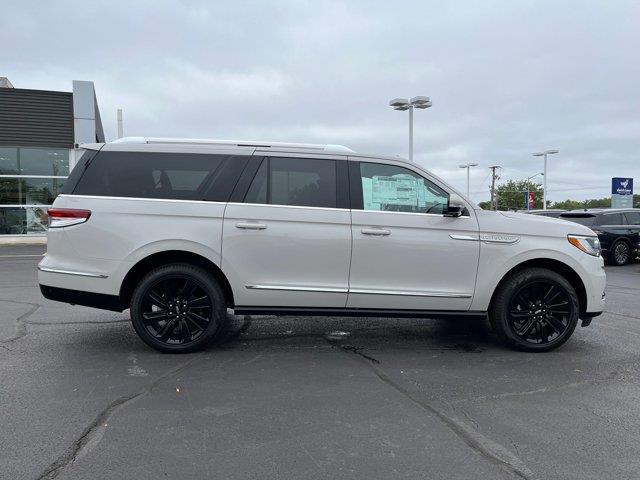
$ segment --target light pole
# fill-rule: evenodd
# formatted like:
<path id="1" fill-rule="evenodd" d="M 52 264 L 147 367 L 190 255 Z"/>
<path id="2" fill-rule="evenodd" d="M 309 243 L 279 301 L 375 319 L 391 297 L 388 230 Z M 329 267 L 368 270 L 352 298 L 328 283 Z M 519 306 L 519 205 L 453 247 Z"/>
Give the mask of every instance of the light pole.
<path id="1" fill-rule="evenodd" d="M 390 100 L 389 105 L 395 110 L 404 111 L 409 109 L 409 160 L 413 162 L 413 108 L 424 109 L 431 107 L 432 103 L 428 97 L 424 96 L 415 96 L 410 99 L 402 98 L 397 98 Z"/>
<path id="2" fill-rule="evenodd" d="M 529 181 L 533 178 L 539 175 L 545 176 L 544 175 L 544 173 L 540 172 L 542 173 L 537 173 L 529 177 L 528 176 L 526 180 L 527 188 L 527 197 L 526 201 L 527 207 L 527 211 L 529 211 L 530 210 L 529 205 L 529 196 L 530 192 Z"/>
<path id="3" fill-rule="evenodd" d="M 542 152 L 537 152 L 532 155 L 537 157 L 542 156 L 544 157 L 544 163 L 543 176 L 544 174 L 543 183 L 543 210 L 547 209 L 546 195 L 547 193 L 547 156 L 553 154 L 559 153 L 559 150 L 555 149 L 549 149 L 551 150 L 546 150 Z"/>
<path id="4" fill-rule="evenodd" d="M 459 168 L 466 168 L 467 172 L 467 199 L 469 199 L 470 195 L 470 167 L 473 167 L 478 166 L 478 163 L 466 163 L 468 164 L 459 165 Z"/>

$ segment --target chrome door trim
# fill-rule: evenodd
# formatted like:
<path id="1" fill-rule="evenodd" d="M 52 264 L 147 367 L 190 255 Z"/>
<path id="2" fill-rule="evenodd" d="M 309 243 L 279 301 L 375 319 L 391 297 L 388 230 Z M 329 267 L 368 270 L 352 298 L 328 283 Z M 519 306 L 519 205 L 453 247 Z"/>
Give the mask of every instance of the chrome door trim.
<path id="1" fill-rule="evenodd" d="M 351 288 L 348 293 L 359 294 L 384 295 L 413 296 L 429 297 L 452 298 L 472 298 L 471 294 L 462 293 L 440 292 L 412 291 L 386 290 L 370 289 L 365 289 Z"/>
<path id="2" fill-rule="evenodd" d="M 254 290 L 267 290 L 290 291 L 313 292 L 336 293 L 364 294 L 379 295 L 417 296 L 426 297 L 451 298 L 472 298 L 471 294 L 462 293 L 442 292 L 410 291 L 388 290 L 347 288 L 299 286 L 279 285 L 263 285 L 247 284 L 244 288 Z"/>
<path id="3" fill-rule="evenodd" d="M 479 240 L 478 236 L 470 235 L 450 234 L 450 238 L 457 240 L 470 241 L 479 241 Z"/>
<path id="4" fill-rule="evenodd" d="M 104 274 L 100 274 L 87 272 L 58 269 L 47 267 L 38 266 L 38 270 L 45 272 L 52 273 L 80 276 L 96 278 L 108 278 L 108 275 Z"/>
<path id="5" fill-rule="evenodd" d="M 348 293 L 348 288 L 328 287 L 297 286 L 279 285 L 262 285 L 248 284 L 244 286 L 246 289 L 255 290 L 268 290 L 289 291 L 312 292 L 337 293 Z"/>

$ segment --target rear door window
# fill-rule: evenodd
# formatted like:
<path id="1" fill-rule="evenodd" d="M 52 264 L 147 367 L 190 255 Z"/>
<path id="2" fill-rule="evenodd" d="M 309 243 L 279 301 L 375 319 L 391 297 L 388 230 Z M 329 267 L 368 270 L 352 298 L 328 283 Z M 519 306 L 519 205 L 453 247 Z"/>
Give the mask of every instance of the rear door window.
<path id="1" fill-rule="evenodd" d="M 122 152 L 100 152 L 89 163 L 74 189 L 72 194 L 104 196 L 166 199 L 227 201 L 230 193 L 241 170 L 248 157 L 224 155 L 180 153 Z M 234 179 L 225 174 L 225 170 L 237 172 Z"/>
<path id="2" fill-rule="evenodd" d="M 612 214 L 602 214 L 598 220 L 598 225 L 604 226 L 613 225 L 622 225 L 627 224 L 621 213 L 614 213 Z"/>
<path id="3" fill-rule="evenodd" d="M 250 186 L 244 199 L 245 203 L 251 203 L 315 207 L 336 208 L 337 204 L 336 165 L 336 160 L 280 157 L 266 157 L 263 161 Z"/>

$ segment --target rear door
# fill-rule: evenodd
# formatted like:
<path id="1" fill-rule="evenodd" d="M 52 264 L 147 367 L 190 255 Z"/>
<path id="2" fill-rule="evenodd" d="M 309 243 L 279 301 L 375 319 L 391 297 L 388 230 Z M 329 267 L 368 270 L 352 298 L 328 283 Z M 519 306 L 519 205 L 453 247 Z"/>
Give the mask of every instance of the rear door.
<path id="1" fill-rule="evenodd" d="M 635 211 L 628 211 L 624 213 L 628 224 L 628 229 L 633 249 L 640 249 L 640 210 Z"/>
<path id="2" fill-rule="evenodd" d="M 340 156 L 314 155 L 267 152 L 257 152 L 252 160 L 252 167 L 247 169 L 240 180 L 225 213 L 223 230 L 222 267 L 233 288 L 236 307 L 291 307 L 344 308 L 346 304 L 351 246 L 350 212 L 348 202 L 348 179 L 346 159 Z"/>
<path id="3" fill-rule="evenodd" d="M 468 310 L 474 293 L 479 255 L 478 224 L 473 209 L 465 209 L 463 216 L 455 218 L 443 216 L 451 196 L 445 189 L 407 164 L 391 162 L 381 164 L 379 160 L 349 162 L 351 177 L 353 247 L 350 277 L 350 291 L 347 307 L 354 308 L 438 310 Z"/>

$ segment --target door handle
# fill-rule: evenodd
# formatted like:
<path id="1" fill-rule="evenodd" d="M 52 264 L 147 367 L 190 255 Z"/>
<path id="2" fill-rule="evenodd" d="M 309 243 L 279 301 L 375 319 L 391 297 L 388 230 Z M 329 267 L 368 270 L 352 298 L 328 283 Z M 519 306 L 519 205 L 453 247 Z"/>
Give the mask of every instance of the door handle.
<path id="1" fill-rule="evenodd" d="M 387 236 L 391 234 L 391 231 L 386 229 L 372 228 L 364 228 L 360 230 L 362 234 L 374 236 Z"/>
<path id="2" fill-rule="evenodd" d="M 250 222 L 240 222 L 235 224 L 236 228 L 251 230 L 262 230 L 267 228 L 266 224 Z"/>

